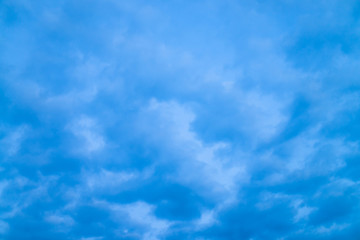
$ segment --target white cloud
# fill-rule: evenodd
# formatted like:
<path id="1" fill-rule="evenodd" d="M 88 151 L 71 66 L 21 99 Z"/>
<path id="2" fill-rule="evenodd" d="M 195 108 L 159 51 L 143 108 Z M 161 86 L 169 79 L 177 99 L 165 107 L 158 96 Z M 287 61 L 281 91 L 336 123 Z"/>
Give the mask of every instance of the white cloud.
<path id="1" fill-rule="evenodd" d="M 97 122 L 92 118 L 87 116 L 82 116 L 78 119 L 77 119 L 67 126 L 67 130 L 68 129 L 81 141 L 80 146 L 81 146 L 80 150 L 78 150 L 76 146 L 75 152 L 76 151 L 80 151 L 81 152 L 86 154 L 90 154 L 94 152 L 101 151 L 105 146 L 106 145 L 104 137 L 101 135 L 100 131 L 100 127 L 99 127 Z"/>
<path id="2" fill-rule="evenodd" d="M 155 216 L 153 212 L 154 212 L 155 206 L 149 204 L 141 201 L 136 202 L 128 204 L 115 204 L 102 201 L 95 201 L 95 204 L 101 206 L 110 210 L 115 220 L 121 223 L 125 222 L 137 225 L 141 230 L 139 230 L 143 233 L 138 232 L 137 234 L 141 234 L 141 239 L 146 240 L 157 240 L 162 239 L 161 235 L 162 236 L 167 233 L 168 228 L 173 224 L 169 221 L 160 219 Z M 127 229 L 123 229 L 123 231 L 118 231 L 119 234 L 123 236 L 129 236 L 133 234 Z M 122 225 L 123 228 L 127 225 Z"/>
<path id="3" fill-rule="evenodd" d="M 264 210 L 271 209 L 274 205 L 283 203 L 287 203 L 289 207 L 291 207 L 294 211 L 293 222 L 297 222 L 301 220 L 306 220 L 311 213 L 316 210 L 316 208 L 305 205 L 304 201 L 302 200 L 300 195 L 290 195 L 282 193 L 273 192 L 269 192 L 265 191 L 260 196 L 260 201 L 254 205 L 260 210 Z"/>
<path id="4" fill-rule="evenodd" d="M 21 148 L 21 145 L 23 141 L 26 137 L 26 135 L 29 131 L 29 127 L 26 125 L 22 125 L 13 129 L 7 130 L 7 134 L 4 138 L 0 140 L 0 142 L 2 146 L 1 147 L 7 154 L 9 157 L 16 155 Z"/>
<path id="5" fill-rule="evenodd" d="M 143 175 L 136 172 L 127 172 L 123 171 L 117 172 L 111 171 L 104 169 L 102 169 L 97 172 L 83 172 L 82 176 L 83 186 L 81 186 L 82 191 L 85 189 L 91 192 L 101 192 L 116 193 L 128 188 L 133 181 L 137 181 L 143 179 Z"/>
<path id="6" fill-rule="evenodd" d="M 51 95 L 44 100 L 44 103 L 49 106 L 58 108 L 59 109 L 66 108 L 64 109 L 74 108 L 74 106 L 80 105 L 82 104 L 91 102 L 96 96 L 98 92 L 97 87 L 95 86 L 88 86 L 90 87 L 84 89 L 78 90 L 71 90 L 68 92 L 63 94 L 57 95 Z"/>
<path id="7" fill-rule="evenodd" d="M 104 196 L 104 194 L 108 194 L 112 195 L 131 189 L 135 189 L 146 181 L 153 176 L 153 168 L 147 168 L 142 171 L 116 171 L 110 170 L 103 168 L 97 168 L 90 170 L 83 170 L 79 176 L 79 184 L 71 188 L 65 189 L 65 197 L 67 200 L 67 204 L 64 209 L 68 210 L 70 209 L 72 210 L 84 203 L 89 196 L 92 197 Z"/>
<path id="8" fill-rule="evenodd" d="M 202 212 L 200 218 L 194 221 L 194 225 L 195 225 L 197 229 L 202 229 L 207 228 L 218 222 L 216 218 L 217 217 L 218 209 L 215 209 L 211 210 L 206 210 Z"/>
<path id="9" fill-rule="evenodd" d="M 250 91 L 241 93 L 239 110 L 243 113 L 244 118 L 247 118 L 247 121 L 244 121 L 246 125 L 244 128 L 245 132 L 250 130 L 249 135 L 255 135 L 256 139 L 256 142 L 260 142 L 269 140 L 281 131 L 285 124 L 288 120 L 288 116 L 286 112 L 286 108 L 289 103 L 289 99 L 279 99 L 274 96 L 267 94 L 262 93 L 258 91 Z"/>
<path id="10" fill-rule="evenodd" d="M 160 102 L 154 99 L 152 99 L 148 107 L 142 113 L 140 117 L 150 122 L 145 123 L 140 120 L 139 128 L 145 133 L 150 144 L 156 144 L 161 148 L 165 148 L 165 151 L 171 151 L 172 158 L 170 163 L 177 166 L 177 171 L 176 175 L 167 176 L 172 180 L 184 184 L 194 189 L 205 196 L 210 194 L 214 199 L 218 198 L 222 201 L 234 201 L 235 194 L 241 182 L 247 181 L 247 176 L 244 165 L 239 161 L 232 161 L 226 157 L 221 157 L 218 152 L 229 147 L 226 143 L 220 142 L 212 144 L 204 144 L 199 137 L 191 129 L 191 124 L 194 120 L 195 116 L 193 112 L 182 105 L 172 101 L 168 102 Z M 170 161 L 170 159 L 164 159 L 161 161 Z"/>
<path id="11" fill-rule="evenodd" d="M 330 234 L 334 232 L 343 230 L 344 229 L 349 227 L 351 225 L 349 224 L 343 223 L 345 224 L 339 224 L 333 223 L 332 225 L 327 227 L 325 226 L 321 226 L 315 229 L 317 230 L 314 230 L 318 233 L 323 234 Z"/>
<path id="12" fill-rule="evenodd" d="M 344 157 L 348 154 L 354 152 L 356 145 L 347 143 L 341 139 L 337 139 L 325 138 L 321 136 L 319 128 L 314 128 L 309 131 L 304 133 L 288 142 L 288 147 L 292 149 L 290 160 L 287 165 L 287 169 L 290 171 L 306 170 L 304 174 L 321 174 L 338 169 L 345 166 Z"/>
<path id="13" fill-rule="evenodd" d="M 296 196 L 291 199 L 291 203 L 290 204 L 296 212 L 293 218 L 294 222 L 297 222 L 303 220 L 307 220 L 309 216 L 312 212 L 316 211 L 318 209 L 315 207 L 311 207 L 306 205 L 302 199 Z"/>
<path id="14" fill-rule="evenodd" d="M 101 240 L 104 238 L 102 236 L 99 236 L 95 237 L 83 237 L 79 240 Z"/>
<path id="15" fill-rule="evenodd" d="M 316 192 L 315 197 L 334 196 L 340 196 L 344 195 L 346 190 L 353 187 L 357 187 L 360 183 L 360 182 L 355 182 L 349 179 L 343 178 L 337 178 L 331 177 L 328 184 L 324 185 Z"/>
<path id="16" fill-rule="evenodd" d="M 289 176 L 300 178 L 306 178 L 323 175 L 342 168 L 346 166 L 346 162 L 345 160 L 348 155 L 358 152 L 358 146 L 356 142 L 349 142 L 342 138 L 330 138 L 322 135 L 322 128 L 320 124 L 308 129 L 295 137 L 282 143 L 276 145 L 276 148 L 270 148 L 264 153 L 258 156 L 253 156 L 256 160 L 256 164 L 254 172 L 259 164 L 264 168 L 266 167 L 272 170 L 270 174 L 261 182 L 266 185 L 274 185 L 285 182 L 289 179 Z M 281 151 L 285 156 L 279 156 L 276 152 Z"/>
<path id="17" fill-rule="evenodd" d="M 302 206 L 302 207 L 297 208 L 297 212 L 295 216 L 294 217 L 294 221 L 297 222 L 303 219 L 307 219 L 310 214 L 317 209 L 315 208 L 306 206 Z"/>
<path id="18" fill-rule="evenodd" d="M 71 226 L 75 223 L 72 217 L 68 215 L 58 214 L 60 213 L 53 213 L 49 212 L 45 214 L 45 220 L 50 223 L 57 225 Z"/>
<path id="19" fill-rule="evenodd" d="M 5 198 L 0 198 L 0 206 L 10 207 L 10 211 L 4 211 L 0 216 L 5 219 L 7 218 L 11 218 L 17 215 L 22 212 L 22 210 L 26 208 L 34 202 L 40 199 L 40 198 L 44 199 L 49 198 L 48 190 L 56 181 L 58 177 L 50 176 L 45 177 L 40 175 L 38 181 L 32 181 L 29 179 L 16 174 L 16 175 L 7 181 L 7 186 L 11 186 L 11 190 L 17 194 L 7 194 Z M 6 192 L 8 188 L 4 188 L 3 191 Z"/>
<path id="20" fill-rule="evenodd" d="M 274 205 L 280 202 L 284 202 L 288 201 L 292 199 L 289 195 L 281 193 L 266 192 L 262 192 L 264 193 L 261 193 L 259 202 L 254 205 L 260 210 L 264 210 L 272 208 Z"/>

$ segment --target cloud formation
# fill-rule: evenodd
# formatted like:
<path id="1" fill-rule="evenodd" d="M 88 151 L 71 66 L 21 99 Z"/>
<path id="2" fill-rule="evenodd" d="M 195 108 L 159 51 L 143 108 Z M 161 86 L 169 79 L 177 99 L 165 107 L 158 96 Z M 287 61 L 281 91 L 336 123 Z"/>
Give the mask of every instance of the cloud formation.
<path id="1" fill-rule="evenodd" d="M 359 175 L 360 68 L 359 29 L 360 4 L 356 1 L 232 1 L 203 0 L 190 2 L 168 1 L 66 1 L 55 2 L 16 0 L 0 2 L 0 209 L 0 239 L 81 239 L 85 240 L 136 239 L 152 240 L 165 239 L 249 239 L 357 239 L 360 234 Z"/>

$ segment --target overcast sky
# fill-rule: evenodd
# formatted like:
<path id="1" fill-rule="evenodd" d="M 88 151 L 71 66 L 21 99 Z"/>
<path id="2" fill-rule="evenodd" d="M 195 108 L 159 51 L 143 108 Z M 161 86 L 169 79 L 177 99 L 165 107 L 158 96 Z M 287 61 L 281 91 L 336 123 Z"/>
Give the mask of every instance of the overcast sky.
<path id="1" fill-rule="evenodd" d="M 260 0 L 162 0 L 63 0 L 55 1 L 35 0 L 0 0 L 0 240 L 113 240 L 234 240 L 359 239 L 360 231 L 360 2 L 355 0 L 293 0 L 264 1 Z"/>

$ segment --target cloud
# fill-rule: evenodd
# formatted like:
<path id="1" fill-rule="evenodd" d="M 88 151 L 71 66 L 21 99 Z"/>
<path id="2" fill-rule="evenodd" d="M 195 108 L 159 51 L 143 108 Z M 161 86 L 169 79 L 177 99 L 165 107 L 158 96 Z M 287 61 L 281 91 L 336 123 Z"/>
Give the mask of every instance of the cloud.
<path id="1" fill-rule="evenodd" d="M 191 124 L 195 118 L 194 114 L 189 109 L 175 102 L 162 102 L 152 99 L 149 105 L 140 116 L 140 129 L 144 129 L 144 136 L 150 139 L 149 141 L 164 148 L 171 153 L 173 152 L 173 159 L 163 159 L 164 164 L 174 164 L 178 170 L 173 175 L 168 177 L 171 180 L 182 183 L 194 188 L 202 194 L 206 195 L 210 193 L 214 195 L 220 194 L 227 197 L 229 201 L 236 192 L 238 183 L 246 181 L 247 177 L 245 169 L 241 162 L 235 165 L 231 163 L 231 159 L 221 158 L 217 156 L 217 152 L 227 148 L 227 143 L 219 142 L 208 146 L 204 143 L 198 137 L 191 129 Z M 188 169 L 197 169 L 196 172 L 189 172 Z M 146 118 L 147 122 L 141 120 Z"/>
<path id="2" fill-rule="evenodd" d="M 329 234 L 333 231 L 340 231 L 348 227 L 350 225 L 346 224 L 342 224 L 340 225 L 334 224 L 329 227 L 325 227 L 323 226 L 319 227 L 316 231 L 321 234 Z"/>
<path id="3" fill-rule="evenodd" d="M 154 206 L 148 204 L 144 202 L 136 202 L 129 204 L 122 205 L 116 204 L 112 204 L 105 202 L 96 202 L 95 204 L 103 205 L 105 207 L 110 209 L 115 220 L 122 224 L 127 221 L 126 225 L 130 224 L 134 224 L 140 227 L 139 231 L 133 232 L 125 227 L 122 232 L 118 232 L 119 237 L 133 236 L 138 236 L 142 239 L 147 240 L 152 240 L 161 239 L 161 236 L 166 234 L 167 231 L 171 224 L 171 222 L 165 220 L 159 219 L 153 214 Z"/>
<path id="4" fill-rule="evenodd" d="M 45 217 L 45 221 L 46 221 L 58 226 L 64 225 L 66 226 L 70 226 L 74 224 L 74 220 L 69 216 L 65 215 L 54 214 L 48 213 Z"/>
<path id="5" fill-rule="evenodd" d="M 121 190 L 121 187 L 127 187 L 123 185 L 128 185 L 131 181 L 137 178 L 138 178 L 138 174 L 134 173 L 120 172 L 113 172 L 105 170 L 101 170 L 99 173 L 91 174 L 87 174 L 84 176 L 85 180 L 85 184 L 90 190 L 91 191 L 103 190 L 103 189 L 111 191 Z"/>
<path id="6" fill-rule="evenodd" d="M 18 127 L 14 129 L 8 130 L 7 134 L 3 139 L 2 137 L 1 141 L 3 148 L 3 152 L 4 150 L 7 154 L 9 158 L 17 154 L 21 147 L 21 144 L 24 139 L 26 135 L 26 134 L 29 130 L 27 126 L 23 125 Z"/>
<path id="7" fill-rule="evenodd" d="M 106 146 L 105 141 L 103 137 L 99 132 L 98 134 L 99 128 L 95 120 L 91 118 L 86 116 L 83 116 L 76 120 L 68 126 L 69 130 L 77 137 L 82 141 L 82 148 L 79 149 L 81 153 L 88 154 L 92 154 L 90 153 L 100 151 Z M 75 151 L 79 151 L 79 150 L 75 150 Z"/>
<path id="8" fill-rule="evenodd" d="M 359 234 L 359 142 L 360 134 L 359 93 L 359 4 L 355 1 L 279 1 L 275 2 L 253 1 L 196 1 L 185 3 L 173 1 L 162 3 L 139 0 L 126 2 L 108 0 L 45 2 L 30 3 L 22 0 L 4 1 L 0 7 L 0 28 L 3 33 L 0 43 L 0 173 L 0 232 L 4 239 L 224 239 L 356 239 Z"/>

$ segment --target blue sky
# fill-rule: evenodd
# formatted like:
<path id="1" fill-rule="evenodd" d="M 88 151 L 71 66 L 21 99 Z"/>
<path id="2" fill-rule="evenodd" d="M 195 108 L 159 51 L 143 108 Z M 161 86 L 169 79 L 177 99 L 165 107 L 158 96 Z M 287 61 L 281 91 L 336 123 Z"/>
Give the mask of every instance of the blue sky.
<path id="1" fill-rule="evenodd" d="M 358 239 L 360 235 L 360 173 L 359 150 L 360 128 L 360 3 L 354 0 L 302 1 L 223 0 L 165 1 L 70 0 L 50 1 L 0 0 L 0 239 L 15 240 L 30 239 L 109 240 L 113 239 L 136 240 L 211 240 Z"/>

